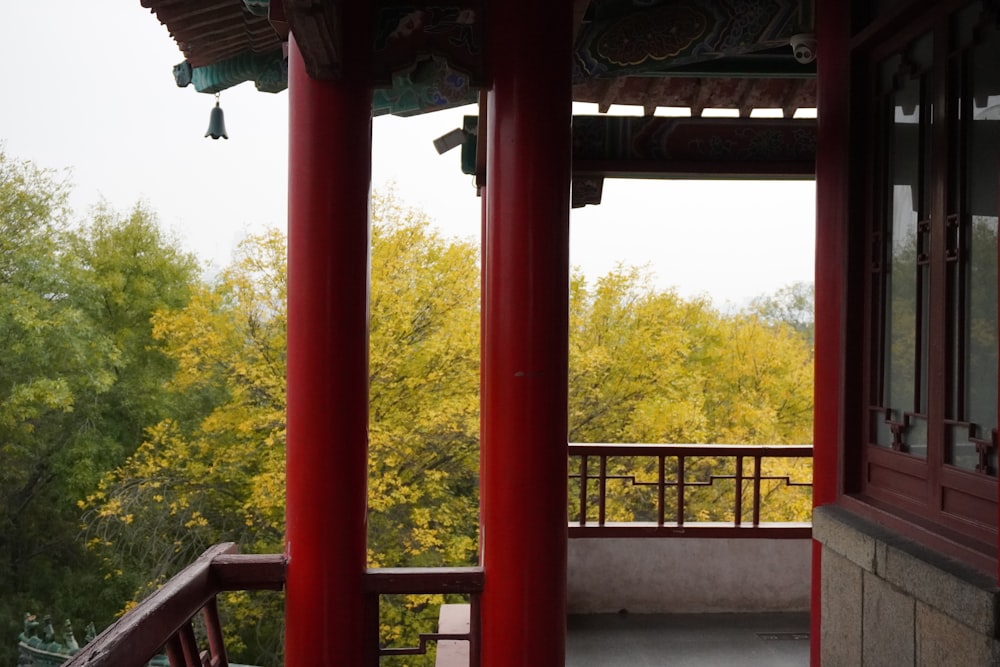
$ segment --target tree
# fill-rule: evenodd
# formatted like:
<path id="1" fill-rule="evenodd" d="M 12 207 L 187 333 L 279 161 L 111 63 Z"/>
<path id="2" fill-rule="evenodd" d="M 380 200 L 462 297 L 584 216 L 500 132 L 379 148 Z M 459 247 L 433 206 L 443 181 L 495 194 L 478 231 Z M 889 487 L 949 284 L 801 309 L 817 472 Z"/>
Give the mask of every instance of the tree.
<path id="1" fill-rule="evenodd" d="M 370 388 L 371 402 L 370 464 L 370 559 L 373 564 L 387 566 L 466 565 L 476 562 L 478 518 L 479 308 L 477 251 L 470 243 L 444 239 L 431 229 L 422 213 L 405 207 L 391 194 L 374 196 L 373 209 Z"/>
<path id="2" fill-rule="evenodd" d="M 185 307 L 163 309 L 154 318 L 153 336 L 177 367 L 167 387 L 177 395 L 165 402 L 172 412 L 147 431 L 145 442 L 89 497 L 90 524 L 96 547 L 121 569 L 144 573 L 147 591 L 213 543 L 233 539 L 246 551 L 281 551 L 284 522 L 285 298 L 287 290 L 283 236 L 274 231 L 244 240 L 233 263 L 214 284 L 196 287 Z M 420 213 L 402 205 L 391 194 L 375 196 L 373 209 L 370 380 L 369 562 L 375 566 L 465 565 L 475 562 L 477 552 L 479 356 L 478 264 L 475 249 L 468 243 L 440 238 Z M 788 323 L 767 320 L 753 312 L 722 316 L 704 299 L 685 300 L 672 291 L 655 289 L 642 269 L 620 267 L 590 286 L 577 274 L 571 279 L 570 432 L 573 441 L 782 443 L 799 442 L 811 425 L 811 348 Z M 233 657 L 265 665 L 279 660 L 281 614 L 274 600 L 257 604 L 242 594 L 230 600 Z M 409 643 L 415 639 L 412 615 L 434 622 L 431 596 L 409 596 L 383 608 L 382 639 Z M 614 489 L 609 507 L 613 519 L 632 520 L 647 510 L 648 493 L 631 485 Z M 692 504 L 697 519 L 714 521 L 733 506 L 715 490 Z M 615 460 L 613 472 L 650 474 L 645 461 Z M 707 457 L 693 466 L 695 474 L 708 474 L 721 464 Z"/>
<path id="3" fill-rule="evenodd" d="M 74 286 L 59 269 L 60 248 L 70 214 L 66 205 L 67 184 L 54 173 L 0 153 L 0 369 L 0 564 L 0 628 L 7 637 L 17 636 L 17 622 L 26 609 L 53 608 L 70 615 L 81 611 L 81 600 L 89 598 L 98 608 L 103 600 L 89 567 L 94 564 L 77 541 L 78 521 L 74 494 L 89 485 L 84 468 L 93 451 L 89 410 L 113 385 L 114 349 L 69 297 Z M 0 662 L 13 664 L 12 644 L 0 645 Z"/>
<path id="4" fill-rule="evenodd" d="M 54 174 L 0 153 L 0 369 L 0 517 L 0 626 L 8 638 L 16 636 L 16 624 L 25 609 L 53 603 L 68 604 L 66 588 L 75 583 L 64 572 L 85 559 L 72 538 L 76 528 L 75 517 L 67 509 L 67 485 L 80 458 L 81 423 L 76 417 L 80 404 L 99 396 L 112 382 L 107 370 L 114 352 L 98 337 L 82 313 L 66 302 L 66 284 L 56 269 L 59 239 L 68 218 L 66 203 L 67 185 Z M 13 664 L 12 645 L 0 646 L 0 660 Z"/>
<path id="5" fill-rule="evenodd" d="M 174 374 L 175 362 L 167 356 L 153 336 L 153 315 L 160 310 L 181 308 L 187 303 L 192 287 L 199 279 L 199 267 L 195 256 L 180 250 L 178 240 L 164 233 L 154 212 L 140 203 L 124 216 L 103 205 L 96 207 L 85 222 L 68 234 L 63 259 L 66 274 L 75 287 L 67 297 L 112 341 L 116 354 L 114 366 L 115 381 L 102 404 L 102 430 L 107 446 L 117 452 L 109 468 L 117 465 L 142 442 L 144 429 L 170 412 L 167 402 L 171 396 L 164 388 L 165 382 Z"/>
<path id="6" fill-rule="evenodd" d="M 771 295 L 760 296 L 752 301 L 750 311 L 769 323 L 774 324 L 783 323 L 790 326 L 807 340 L 811 347 L 814 342 L 814 283 L 800 281 L 784 286 Z"/>
<path id="7" fill-rule="evenodd" d="M 284 529 L 285 300 L 287 288 L 282 234 L 275 231 L 243 241 L 234 262 L 214 284 L 195 290 L 187 307 L 158 313 L 153 332 L 178 367 L 169 387 L 179 394 L 212 397 L 212 407 L 201 414 L 178 402 L 179 410 L 148 430 L 146 442 L 89 499 L 91 529 L 98 547 L 120 565 L 146 573 L 147 586 L 156 585 L 214 542 L 233 539 L 247 552 L 280 552 Z M 376 195 L 372 232 L 370 491 L 370 563 L 389 566 L 467 564 L 475 560 L 478 498 L 478 313 L 476 252 L 471 244 L 439 238 L 420 213 L 406 208 L 389 195 Z M 281 610 L 267 611 L 243 598 L 234 601 L 234 636 L 245 638 L 234 647 L 233 656 L 262 664 L 278 661 Z M 390 611 L 383 628 L 390 640 L 403 633 L 402 610 Z M 403 601 L 418 611 L 426 607 L 426 596 Z"/>
<path id="8" fill-rule="evenodd" d="M 571 283 L 570 350 L 570 441 L 581 442 L 768 444 L 800 444 L 811 440 L 812 414 L 812 348 L 805 335 L 780 319 L 766 319 L 757 312 L 763 303 L 784 303 L 784 293 L 758 300 L 749 312 L 722 315 L 701 299 L 683 300 L 670 290 L 656 290 L 641 269 L 618 267 L 590 289 L 578 275 Z M 655 486 L 636 486 L 627 480 L 656 481 L 655 460 L 617 456 L 609 461 L 608 474 L 622 478 L 609 486 L 608 519 L 615 521 L 654 520 Z M 733 489 L 718 485 L 690 492 L 686 506 L 690 520 L 730 520 Z M 705 481 L 713 474 L 732 473 L 733 461 L 708 457 L 688 460 L 689 478 Z M 810 478 L 799 462 L 768 463 L 768 472 L 781 475 L 786 469 L 801 481 Z M 807 511 L 809 498 L 796 490 L 785 504 L 800 513 Z M 666 475 L 677 475 L 672 461 Z M 786 493 L 772 484 L 769 493 Z"/>
<path id="9" fill-rule="evenodd" d="M 172 374 L 172 361 L 163 356 L 152 342 L 150 316 L 158 307 L 183 305 L 190 282 L 196 279 L 197 265 L 160 234 L 151 212 L 139 206 L 125 218 L 102 206 L 94 211 L 91 219 L 72 227 L 66 200 L 69 185 L 54 173 L 0 154 L 0 394 L 0 541 L 0 627 L 7 628 L 6 636 L 15 637 L 18 619 L 27 609 L 64 615 L 78 622 L 111 617 L 130 587 L 105 580 L 103 564 L 82 546 L 78 500 L 92 491 L 105 471 L 119 465 L 141 440 L 142 427 L 158 409 L 163 393 L 159 386 Z M 13 663 L 12 645 L 1 645 L 0 663 Z"/>
<path id="10" fill-rule="evenodd" d="M 793 444 L 811 440 L 812 349 L 804 334 L 782 320 L 766 320 L 754 310 L 723 316 L 702 299 L 683 300 L 670 290 L 657 291 L 640 269 L 620 267 L 599 280 L 592 291 L 579 276 L 573 278 L 571 290 L 570 383 L 570 440 L 581 442 L 647 442 L 753 444 Z M 781 291 L 772 301 L 784 298 Z"/>
<path id="11" fill-rule="evenodd" d="M 706 300 L 683 301 L 674 291 L 655 291 L 647 274 L 637 267 L 620 267 L 598 280 L 592 291 L 581 276 L 575 274 L 571 282 L 570 319 L 569 433 L 571 442 L 701 442 L 706 434 L 700 386 L 704 381 L 699 363 L 712 338 L 717 317 Z"/>

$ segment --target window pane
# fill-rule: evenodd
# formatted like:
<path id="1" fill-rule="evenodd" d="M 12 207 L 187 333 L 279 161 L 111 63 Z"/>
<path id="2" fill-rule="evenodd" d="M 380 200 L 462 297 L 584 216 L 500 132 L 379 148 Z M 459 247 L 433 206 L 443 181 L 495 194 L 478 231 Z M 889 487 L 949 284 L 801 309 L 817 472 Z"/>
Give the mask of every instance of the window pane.
<path id="1" fill-rule="evenodd" d="M 930 63 L 922 62 L 931 50 L 929 35 L 919 41 L 905 65 L 897 56 L 883 63 L 881 81 L 893 80 L 895 89 L 889 100 L 891 111 L 886 150 L 887 232 L 888 253 L 883 274 L 885 288 L 882 401 L 894 428 L 877 428 L 874 433 L 878 445 L 898 448 L 918 456 L 926 456 L 926 427 L 922 420 L 912 417 L 925 412 L 926 390 L 926 306 L 928 277 L 926 259 L 929 226 L 926 220 L 929 189 L 925 186 L 930 143 L 927 139 L 930 119 L 921 69 Z"/>
<path id="2" fill-rule="evenodd" d="M 989 440 L 997 421 L 997 295 L 998 169 L 1000 165 L 1000 101 L 1000 41 L 995 30 L 983 34 L 984 39 L 972 49 L 969 79 L 971 110 L 967 133 L 965 175 L 967 208 L 964 250 L 961 255 L 965 276 L 965 298 L 959 301 L 964 307 L 954 314 L 966 325 L 962 337 L 964 386 L 958 389 L 964 393 L 964 414 L 959 417 L 969 424 L 963 435 L 955 432 L 950 463 L 970 470 L 985 465 L 996 474 L 996 451 L 980 457 L 973 440 Z"/>

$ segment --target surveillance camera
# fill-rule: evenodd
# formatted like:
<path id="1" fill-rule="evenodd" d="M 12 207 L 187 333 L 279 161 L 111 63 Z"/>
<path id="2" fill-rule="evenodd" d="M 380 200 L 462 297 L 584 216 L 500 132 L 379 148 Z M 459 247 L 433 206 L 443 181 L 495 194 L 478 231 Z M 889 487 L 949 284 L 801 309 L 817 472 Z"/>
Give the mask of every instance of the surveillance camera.
<path id="1" fill-rule="evenodd" d="M 462 145 L 466 137 L 466 132 L 460 128 L 456 128 L 438 138 L 433 141 L 434 146 L 438 154 L 442 154 L 452 149 Z"/>
<path id="2" fill-rule="evenodd" d="M 794 35 L 790 39 L 790 44 L 796 61 L 801 64 L 808 64 L 813 62 L 816 58 L 816 54 L 817 42 L 814 34 L 810 33 L 802 33 Z"/>

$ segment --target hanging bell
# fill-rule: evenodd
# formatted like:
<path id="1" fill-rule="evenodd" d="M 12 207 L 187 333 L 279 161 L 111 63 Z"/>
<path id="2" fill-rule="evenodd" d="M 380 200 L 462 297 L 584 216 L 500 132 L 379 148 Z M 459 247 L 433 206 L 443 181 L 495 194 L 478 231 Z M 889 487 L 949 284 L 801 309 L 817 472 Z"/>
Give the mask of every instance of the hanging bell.
<path id="1" fill-rule="evenodd" d="M 209 127 L 204 137 L 210 137 L 214 140 L 221 138 L 229 140 L 226 131 L 224 121 L 223 111 L 219 105 L 219 95 L 216 94 L 216 106 L 211 110 Z"/>

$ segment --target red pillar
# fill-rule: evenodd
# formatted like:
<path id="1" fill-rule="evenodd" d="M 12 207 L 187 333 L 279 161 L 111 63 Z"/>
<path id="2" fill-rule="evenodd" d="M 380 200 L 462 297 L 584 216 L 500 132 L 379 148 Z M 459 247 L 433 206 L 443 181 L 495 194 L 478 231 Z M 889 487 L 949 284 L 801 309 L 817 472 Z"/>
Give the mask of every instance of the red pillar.
<path id="1" fill-rule="evenodd" d="M 565 660 L 567 501 L 568 232 L 571 156 L 571 0 L 510 0 L 492 4 L 489 17 L 493 87 L 488 100 L 486 233 L 484 239 L 482 387 L 482 559 L 486 580 L 482 603 L 482 664 L 486 667 L 562 665 Z"/>
<path id="2" fill-rule="evenodd" d="M 290 132 L 289 158 L 287 418 L 287 519 L 286 666 L 311 667 L 318 665 L 361 666 L 363 651 L 363 576 L 366 565 L 366 505 L 368 422 L 368 358 L 369 206 L 371 170 L 371 92 L 360 76 L 332 83 L 308 78 L 300 51 L 292 39 L 289 51 Z"/>
<path id="3" fill-rule="evenodd" d="M 841 404 L 843 398 L 844 328 L 847 252 L 849 151 L 849 63 L 850 13 L 843 1 L 818 0 L 816 8 L 818 88 L 818 129 L 816 175 L 815 333 L 814 450 L 813 502 L 817 506 L 835 502 L 838 492 L 839 450 L 843 436 Z M 821 612 L 821 545 L 814 541 L 812 565 L 811 642 L 811 665 L 820 666 Z"/>

